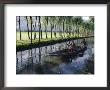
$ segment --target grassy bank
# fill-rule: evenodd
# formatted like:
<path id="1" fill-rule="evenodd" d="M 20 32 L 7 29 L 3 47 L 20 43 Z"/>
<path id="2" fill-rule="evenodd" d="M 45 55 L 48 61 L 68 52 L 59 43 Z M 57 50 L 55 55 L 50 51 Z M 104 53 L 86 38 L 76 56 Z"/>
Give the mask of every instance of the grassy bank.
<path id="1" fill-rule="evenodd" d="M 42 46 L 56 43 L 69 40 L 70 39 L 77 39 L 78 38 L 78 34 L 76 34 L 68 36 L 68 34 L 63 33 L 62 36 L 64 37 L 61 37 L 61 33 L 60 35 L 57 31 L 56 36 L 56 38 L 53 32 L 52 34 L 53 36 L 51 39 L 51 33 L 49 32 L 47 32 L 47 34 L 48 38 L 46 40 L 46 37 L 45 32 L 42 32 L 42 38 L 39 43 L 39 33 L 38 32 L 32 32 L 32 36 L 33 40 L 32 39 L 32 43 L 31 45 L 31 41 L 28 37 L 28 32 L 21 32 L 21 41 L 20 38 L 20 32 L 17 32 L 16 35 L 16 47 L 17 51 L 22 50 L 23 50 L 37 46 Z M 36 33 L 36 38 L 34 41 L 34 34 Z M 30 35 L 31 38 L 31 33 L 29 33 Z M 80 36 L 81 38 L 81 35 Z"/>
<path id="2" fill-rule="evenodd" d="M 52 35 L 52 39 L 58 38 L 57 39 L 61 38 L 61 33 L 63 37 L 78 37 L 78 34 L 71 35 L 73 34 L 69 35 L 69 33 L 62 33 L 56 32 L 56 36 L 55 38 L 55 33 L 53 31 Z M 21 32 L 21 40 L 29 40 L 28 36 L 28 32 Z M 34 39 L 34 34 L 36 33 L 36 38 L 39 38 L 39 32 L 33 32 L 32 33 L 32 39 Z M 16 32 L 16 39 L 19 40 L 20 40 L 20 32 Z M 42 39 L 46 39 L 46 33 L 44 32 L 42 32 Z M 51 32 L 47 32 L 47 35 L 48 39 L 51 39 Z M 30 38 L 31 36 L 31 32 L 29 32 Z M 81 35 L 80 34 L 80 36 L 81 36 Z"/>
<path id="3" fill-rule="evenodd" d="M 78 35 L 77 34 L 73 36 L 74 35 L 69 36 L 69 35 L 64 33 L 62 34 L 63 38 L 61 37 L 60 33 L 57 32 L 55 37 L 54 33 L 52 33 L 52 39 L 51 37 L 51 33 L 49 32 L 47 32 L 47 37 L 49 38 L 46 38 L 46 36 L 45 32 L 42 32 L 42 39 L 40 39 L 40 42 L 55 41 L 62 39 L 66 39 L 69 38 L 78 37 Z M 23 45 L 27 45 L 31 43 L 31 41 L 28 37 L 28 32 L 21 32 L 21 41 L 20 38 L 20 32 L 17 32 L 16 35 L 16 43 L 17 47 Z M 34 44 L 35 43 L 39 43 L 39 32 L 38 32 L 32 32 L 32 43 Z M 34 41 L 34 34 L 36 33 L 36 38 Z M 31 33 L 29 33 L 29 34 L 31 38 Z M 64 38 L 64 36 L 65 36 L 65 37 Z"/>

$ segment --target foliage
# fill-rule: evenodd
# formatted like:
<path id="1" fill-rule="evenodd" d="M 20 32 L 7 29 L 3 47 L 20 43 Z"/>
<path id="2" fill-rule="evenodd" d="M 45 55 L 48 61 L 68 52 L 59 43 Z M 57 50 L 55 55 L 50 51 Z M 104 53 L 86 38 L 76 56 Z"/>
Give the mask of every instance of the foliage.
<path id="1" fill-rule="evenodd" d="M 58 39 L 63 39 L 67 38 L 80 37 L 93 36 L 94 32 L 94 18 L 93 16 L 89 16 L 89 20 L 85 21 L 86 20 L 83 20 L 81 16 L 18 16 L 16 19 L 17 25 L 20 27 L 17 30 L 17 46 L 21 45 L 25 45 L 31 43 L 37 43 L 45 41 L 53 40 Z M 24 22 L 25 22 L 27 26 L 27 29 L 25 30 L 23 30 L 21 26 L 23 23 Z M 26 32 L 23 32 L 24 31 Z"/>

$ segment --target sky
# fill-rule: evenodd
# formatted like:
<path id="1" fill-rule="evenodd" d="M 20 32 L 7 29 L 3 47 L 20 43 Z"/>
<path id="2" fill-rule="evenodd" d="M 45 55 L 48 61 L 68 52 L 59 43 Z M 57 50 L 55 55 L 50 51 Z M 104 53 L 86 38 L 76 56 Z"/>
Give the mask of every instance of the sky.
<path id="1" fill-rule="evenodd" d="M 87 20 L 85 21 L 89 20 L 89 17 L 88 16 L 84 16 L 83 18 L 82 16 L 83 20 Z"/>

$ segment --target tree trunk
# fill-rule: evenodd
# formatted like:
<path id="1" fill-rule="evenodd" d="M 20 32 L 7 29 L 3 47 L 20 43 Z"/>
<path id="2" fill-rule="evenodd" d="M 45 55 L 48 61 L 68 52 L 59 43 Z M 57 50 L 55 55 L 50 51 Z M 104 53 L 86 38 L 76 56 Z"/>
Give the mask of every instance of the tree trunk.
<path id="1" fill-rule="evenodd" d="M 47 28 L 48 24 L 48 16 L 46 19 L 47 24 L 46 22 L 47 26 L 46 27 L 46 40 L 48 37 L 47 36 L 47 32 L 48 26 Z"/>
<path id="2" fill-rule="evenodd" d="M 71 29 L 69 25 L 69 38 L 71 35 Z"/>
<path id="3" fill-rule="evenodd" d="M 60 26 L 58 25 L 59 32 L 59 36 L 61 36 L 60 33 Z"/>
<path id="4" fill-rule="evenodd" d="M 21 39 L 21 33 L 20 22 L 20 15 L 19 17 L 19 24 L 20 36 L 20 41 Z"/>
<path id="5" fill-rule="evenodd" d="M 33 31 L 34 29 L 34 41 L 36 38 L 36 30 L 35 32 L 36 26 L 36 21 L 35 24 Z"/>
<path id="6" fill-rule="evenodd" d="M 64 33 L 64 20 L 63 23 L 63 35 L 65 38 Z"/>
<path id="7" fill-rule="evenodd" d="M 47 38 L 47 29 L 46 31 L 47 28 L 45 24 L 45 30 L 46 40 Z"/>
<path id="8" fill-rule="evenodd" d="M 47 27 L 46 30 L 46 40 L 48 38 L 47 35 Z"/>
<path id="9" fill-rule="evenodd" d="M 40 38 L 41 26 L 40 19 L 40 15 L 39 18 L 39 41 L 40 43 Z"/>
<path id="10" fill-rule="evenodd" d="M 72 28 L 72 36 L 74 36 L 74 25 Z"/>
<path id="11" fill-rule="evenodd" d="M 54 32 L 54 37 L 57 38 L 56 36 L 56 32 L 55 30 Z M 56 24 L 54 28 L 56 30 Z"/>
<path id="12" fill-rule="evenodd" d="M 61 38 L 63 38 L 62 33 L 62 27 L 60 25 L 61 30 L 60 28 L 61 32 L 60 31 L 61 34 Z"/>
<path id="13" fill-rule="evenodd" d="M 51 23 L 51 25 L 51 40 L 52 38 L 52 29 L 53 27 Z"/>
<path id="14" fill-rule="evenodd" d="M 27 25 L 28 33 L 28 37 L 30 40 L 29 30 L 28 19 L 26 15 Z"/>
<path id="15" fill-rule="evenodd" d="M 84 28 L 83 34 L 84 36 L 82 37 L 85 37 L 86 32 L 85 31 L 85 25 Z"/>
<path id="16" fill-rule="evenodd" d="M 76 32 L 78 38 L 78 26 L 76 22 Z"/>
<path id="17" fill-rule="evenodd" d="M 59 31 L 61 39 L 62 37 L 62 33 L 60 25 L 62 24 L 59 24 Z"/>
<path id="18" fill-rule="evenodd" d="M 31 24 L 31 45 L 32 43 L 32 16 L 30 16 Z"/>
<path id="19" fill-rule="evenodd" d="M 41 32 L 41 40 L 42 38 L 42 29 L 40 30 Z"/>
<path id="20" fill-rule="evenodd" d="M 78 39 L 79 37 L 79 26 L 77 24 L 78 28 Z"/>
<path id="21" fill-rule="evenodd" d="M 34 37 L 34 41 L 36 38 L 36 28 L 37 16 L 36 17 L 35 27 L 34 30 L 35 30 Z"/>

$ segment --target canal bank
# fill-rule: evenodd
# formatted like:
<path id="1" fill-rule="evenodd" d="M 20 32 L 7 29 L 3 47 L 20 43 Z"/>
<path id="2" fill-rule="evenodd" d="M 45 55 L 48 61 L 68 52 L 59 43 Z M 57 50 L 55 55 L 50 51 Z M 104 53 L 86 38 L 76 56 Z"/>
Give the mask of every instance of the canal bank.
<path id="1" fill-rule="evenodd" d="M 41 47 L 51 45 L 58 43 L 69 41 L 73 40 L 77 40 L 87 38 L 91 38 L 95 36 L 90 36 L 88 37 L 80 37 L 70 38 L 64 39 L 60 39 L 56 40 L 58 39 L 52 40 L 51 40 L 39 42 L 34 41 L 33 43 L 26 43 L 21 45 L 17 45 L 16 48 L 16 52 L 23 50 L 26 50 L 37 47 Z"/>

